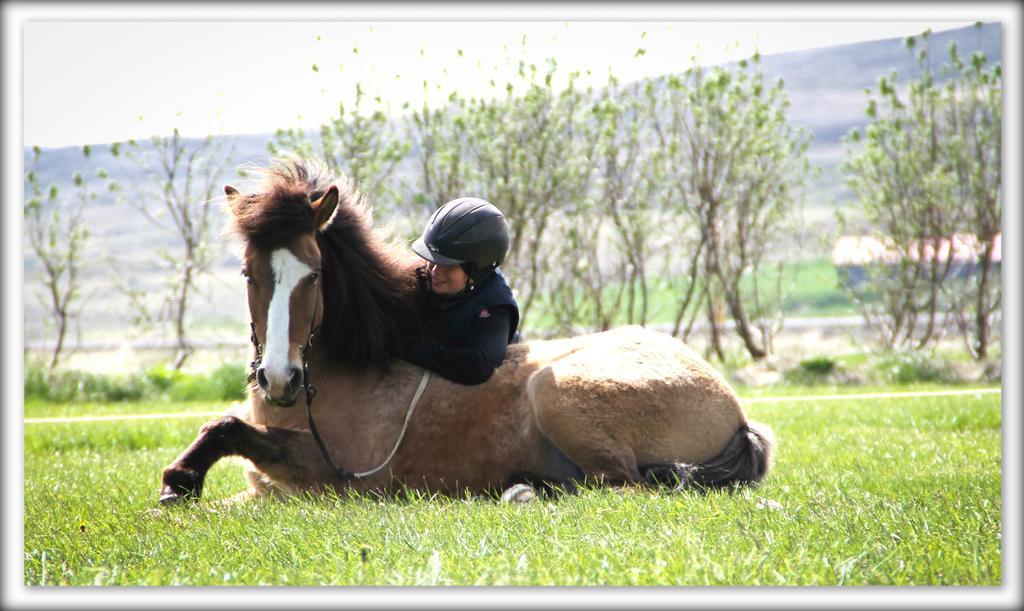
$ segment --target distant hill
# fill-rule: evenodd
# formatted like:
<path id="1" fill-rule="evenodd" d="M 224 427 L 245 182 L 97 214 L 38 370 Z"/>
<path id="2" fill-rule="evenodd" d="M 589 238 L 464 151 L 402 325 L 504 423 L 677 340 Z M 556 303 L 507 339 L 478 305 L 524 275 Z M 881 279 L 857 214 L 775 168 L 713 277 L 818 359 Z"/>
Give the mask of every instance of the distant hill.
<path id="1" fill-rule="evenodd" d="M 791 103 L 789 117 L 792 124 L 805 127 L 814 134 L 811 149 L 812 162 L 823 161 L 830 166 L 836 155 L 835 148 L 850 128 L 866 125 L 864 89 L 874 86 L 880 76 L 896 70 L 899 82 L 903 82 L 917 70 L 901 37 L 874 41 L 848 44 L 763 56 L 761 61 L 767 78 L 771 81 L 782 78 Z M 123 182 L 131 178 L 121 163 L 111 157 L 106 143 L 93 145 L 91 158 L 83 160 L 80 147 L 46 148 L 38 173 L 43 184 L 55 183 L 62 188 L 70 187 L 72 173 L 79 169 L 88 179 L 99 168 L 105 168 L 114 178 Z M 978 28 L 970 27 L 930 34 L 931 64 L 936 68 L 946 61 L 949 44 L 956 41 L 963 58 L 978 50 L 985 53 L 991 63 L 1002 61 L 1002 31 L 999 23 L 987 23 Z M 273 133 L 229 136 L 236 140 L 235 164 L 266 161 L 267 147 Z M 848 195 L 840 193 L 840 176 L 831 173 L 820 182 L 845 202 Z M 109 203 L 113 199 L 101 196 L 99 204 Z M 32 153 L 26 148 L 26 162 Z"/>
<path id="2" fill-rule="evenodd" d="M 781 77 L 792 104 L 789 117 L 793 124 L 808 128 L 814 134 L 809 153 L 811 161 L 822 168 L 821 175 L 811 192 L 809 204 L 813 206 L 829 206 L 831 197 L 840 205 L 851 202 L 852 196 L 843 184 L 838 165 L 844 154 L 840 139 L 852 128 L 867 125 L 865 88 L 873 88 L 881 76 L 897 71 L 897 83 L 905 83 L 919 70 L 904 44 L 905 38 L 893 38 L 875 41 L 840 45 L 767 56 L 762 58 L 765 75 L 773 81 Z M 954 41 L 962 58 L 968 58 L 976 51 L 984 52 L 990 63 L 1002 62 L 1002 29 L 999 23 L 989 23 L 977 28 L 973 26 L 929 34 L 929 64 L 939 77 L 938 68 L 948 60 L 948 48 Z"/>
<path id="3" fill-rule="evenodd" d="M 782 78 L 791 103 L 789 122 L 810 129 L 813 138 L 809 153 L 811 163 L 822 169 L 809 194 L 809 215 L 828 220 L 834 208 L 848 206 L 852 200 L 838 169 L 845 153 L 841 139 L 851 128 L 866 125 L 864 89 L 874 86 L 880 76 L 896 70 L 899 82 L 905 82 L 917 69 L 901 37 L 763 56 L 761 61 L 768 79 Z M 98 197 L 85 216 L 92 235 L 89 257 L 93 264 L 85 271 L 86 284 L 93 294 L 108 300 L 113 293 L 109 282 L 110 254 L 115 252 L 121 273 L 139 283 L 156 285 L 153 260 L 130 253 L 150 253 L 155 239 L 173 243 L 173 236 L 156 237 L 151 230 L 141 231 L 146 222 L 138 212 L 115 204 L 113 196 L 97 182 Z M 103 167 L 113 179 L 125 184 L 143 177 L 132 174 L 132 168 L 111 155 L 108 144 L 92 145 L 90 157 L 84 159 L 80 147 L 46 148 L 41 163 L 37 170 L 42 185 L 56 184 L 65 194 L 71 191 L 73 173 L 79 170 L 88 181 Z M 936 67 L 946 60 L 949 43 L 956 42 L 964 58 L 979 50 L 992 62 L 1002 62 L 1002 29 L 999 23 L 988 23 L 979 28 L 970 27 L 931 34 L 931 61 Z M 244 297 L 221 298 L 225 290 L 238 291 L 234 278 L 238 262 L 235 253 L 226 253 L 219 265 L 218 279 L 207 289 L 208 299 L 197 304 L 197 319 L 205 316 L 244 320 Z M 246 163 L 264 163 L 269 156 L 267 145 L 274 134 L 249 134 L 228 137 L 236 143 L 233 167 L 223 175 L 221 182 L 238 182 L 236 167 Z M 32 286 L 38 275 L 37 263 L 26 251 L 26 338 L 45 336 Z M 89 333 L 99 333 L 103 328 L 123 329 L 123 313 L 116 308 L 103 308 L 101 312 L 90 312 Z M 28 165 L 33 151 L 25 149 L 25 160 Z"/>

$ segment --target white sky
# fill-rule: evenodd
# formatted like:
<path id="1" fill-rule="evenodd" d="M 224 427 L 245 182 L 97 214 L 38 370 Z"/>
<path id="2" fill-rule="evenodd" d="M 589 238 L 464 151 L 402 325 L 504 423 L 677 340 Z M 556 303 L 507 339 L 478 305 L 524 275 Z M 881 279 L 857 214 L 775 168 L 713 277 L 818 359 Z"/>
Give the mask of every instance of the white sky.
<path id="1" fill-rule="evenodd" d="M 525 47 L 525 57 L 543 69 L 545 57 L 557 57 L 560 76 L 577 69 L 592 74 L 591 84 L 603 85 L 609 70 L 623 81 L 685 69 L 696 52 L 706 66 L 751 55 L 756 46 L 765 54 L 921 33 L 926 28 L 938 31 L 972 24 L 975 19 L 941 19 L 914 21 L 590 21 L 296 21 L 30 21 L 24 24 L 24 146 L 58 146 L 109 142 L 170 132 L 175 125 L 186 135 L 270 132 L 279 127 L 317 126 L 337 112 L 338 101 L 351 101 L 357 81 L 372 94 L 379 94 L 396 113 L 404 102 L 423 104 L 423 79 L 440 88 L 431 90 L 435 101 L 456 90 L 466 97 L 495 93 L 491 80 L 504 84 L 508 56 L 517 61 Z M 647 52 L 636 58 L 640 46 Z"/>

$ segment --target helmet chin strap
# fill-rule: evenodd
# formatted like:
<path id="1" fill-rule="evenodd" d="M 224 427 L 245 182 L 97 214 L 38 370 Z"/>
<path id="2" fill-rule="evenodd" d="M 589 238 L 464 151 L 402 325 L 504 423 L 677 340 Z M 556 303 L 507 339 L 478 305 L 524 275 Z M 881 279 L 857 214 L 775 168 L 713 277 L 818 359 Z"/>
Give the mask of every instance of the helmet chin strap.
<path id="1" fill-rule="evenodd" d="M 460 300 L 474 293 L 481 283 L 489 277 L 498 267 L 497 263 L 493 263 L 482 270 L 475 270 L 474 274 L 463 269 L 467 276 L 467 280 L 465 286 L 460 290 L 454 293 L 441 293 L 433 292 L 434 297 L 441 301 L 450 302 Z"/>
<path id="2" fill-rule="evenodd" d="M 444 302 L 454 302 L 462 299 L 471 294 L 471 291 L 467 290 L 468 287 L 454 293 L 432 293 L 437 300 Z"/>
<path id="3" fill-rule="evenodd" d="M 468 292 L 472 292 L 497 269 L 498 265 L 496 264 L 491 264 L 484 268 L 476 270 L 474 274 L 468 274 L 467 285 Z"/>

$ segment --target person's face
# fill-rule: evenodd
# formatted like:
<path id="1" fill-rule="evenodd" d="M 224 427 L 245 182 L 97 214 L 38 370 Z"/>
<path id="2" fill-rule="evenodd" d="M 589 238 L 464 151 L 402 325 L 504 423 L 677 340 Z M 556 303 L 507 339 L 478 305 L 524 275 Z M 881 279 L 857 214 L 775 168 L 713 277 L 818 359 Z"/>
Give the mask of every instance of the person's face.
<path id="1" fill-rule="evenodd" d="M 453 294 L 462 291 L 465 287 L 468 279 L 467 275 L 460 265 L 441 265 L 429 262 L 427 267 L 430 274 L 432 290 L 438 294 Z"/>

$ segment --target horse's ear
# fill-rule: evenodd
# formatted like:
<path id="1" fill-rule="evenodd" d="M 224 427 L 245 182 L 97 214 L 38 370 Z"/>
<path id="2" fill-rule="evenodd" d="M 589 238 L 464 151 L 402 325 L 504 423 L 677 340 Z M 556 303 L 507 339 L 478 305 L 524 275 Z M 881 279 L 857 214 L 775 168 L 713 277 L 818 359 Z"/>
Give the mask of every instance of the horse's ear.
<path id="1" fill-rule="evenodd" d="M 314 213 L 316 228 L 323 230 L 329 222 L 337 207 L 339 200 L 339 192 L 336 185 L 331 185 L 323 196 L 318 200 L 312 203 Z"/>
<path id="2" fill-rule="evenodd" d="M 227 208 L 235 217 L 239 217 L 244 212 L 246 199 L 240 193 L 237 189 L 230 185 L 225 185 L 224 190 L 227 197 Z"/>

